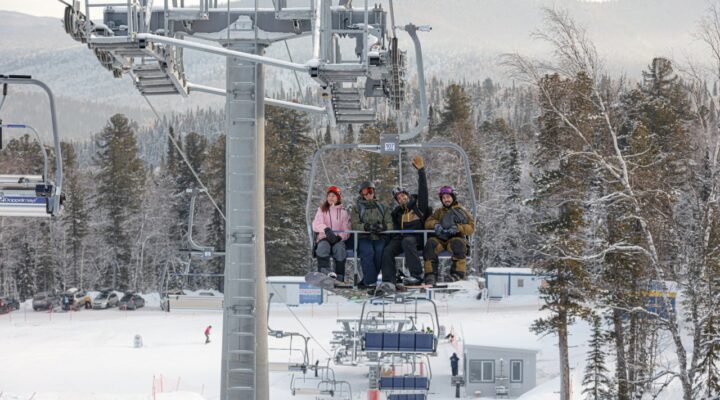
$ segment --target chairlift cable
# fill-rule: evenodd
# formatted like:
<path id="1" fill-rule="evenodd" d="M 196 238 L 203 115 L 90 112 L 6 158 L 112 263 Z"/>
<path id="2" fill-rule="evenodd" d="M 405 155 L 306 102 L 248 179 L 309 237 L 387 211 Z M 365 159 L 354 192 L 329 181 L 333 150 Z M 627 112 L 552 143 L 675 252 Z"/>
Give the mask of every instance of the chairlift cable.
<path id="1" fill-rule="evenodd" d="M 181 148 L 174 137 L 170 135 L 168 131 L 163 130 L 168 138 L 169 138 L 191 172 L 202 189 L 204 189 L 208 197 L 215 208 L 222 217 L 225 222 L 227 222 L 226 217 L 211 194 L 208 189 L 204 184 L 199 176 L 189 161 L 186 155 Z M 159 114 L 146 95 L 142 94 L 143 97 L 158 120 L 161 120 Z"/>
<path id="2" fill-rule="evenodd" d="M 324 347 L 320 341 L 316 339 L 312 333 L 303 323 L 297 316 L 289 305 L 285 302 L 284 304 L 293 317 L 295 318 L 300 325 L 306 332 L 310 338 L 314 340 L 321 349 L 329 356 L 331 356 L 330 352 Z M 279 295 L 275 287 L 271 285 L 274 292 Z M 268 310 L 270 308 L 268 304 Z"/>

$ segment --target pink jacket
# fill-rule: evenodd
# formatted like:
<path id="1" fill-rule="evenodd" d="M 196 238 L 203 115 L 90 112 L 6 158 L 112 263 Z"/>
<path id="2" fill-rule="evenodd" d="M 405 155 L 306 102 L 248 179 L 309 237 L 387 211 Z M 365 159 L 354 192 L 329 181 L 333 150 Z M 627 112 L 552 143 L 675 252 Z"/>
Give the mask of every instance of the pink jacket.
<path id="1" fill-rule="evenodd" d="M 334 231 L 347 231 L 351 230 L 350 216 L 342 204 L 331 206 L 328 212 L 323 212 L 319 207 L 317 211 L 312 224 L 313 231 L 318 233 L 317 242 L 325 238 L 324 228 L 330 227 Z M 339 235 L 343 241 L 349 238 L 349 233 L 343 233 Z"/>

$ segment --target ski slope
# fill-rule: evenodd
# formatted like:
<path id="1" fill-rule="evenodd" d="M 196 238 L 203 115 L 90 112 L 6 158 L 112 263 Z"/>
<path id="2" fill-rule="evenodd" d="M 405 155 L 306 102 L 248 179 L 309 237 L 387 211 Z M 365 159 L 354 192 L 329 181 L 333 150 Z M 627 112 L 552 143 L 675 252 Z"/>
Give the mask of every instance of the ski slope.
<path id="1" fill-rule="evenodd" d="M 133 400 L 194 400 L 219 399 L 222 315 L 216 311 L 166 313 L 160 310 L 157 295 L 146 296 L 148 306 L 137 311 L 103 310 L 83 310 L 76 312 L 33 312 L 27 301 L 18 311 L 0 316 L 0 400 L 101 400 L 110 399 Z M 442 340 L 438 348 L 438 356 L 431 358 L 432 381 L 429 399 L 454 399 L 454 388 L 450 384 L 450 355 L 457 350 L 460 356 L 463 343 L 536 348 L 540 350 L 537 360 L 537 388 L 523 396 L 523 400 L 558 399 L 558 364 L 556 338 L 552 336 L 538 338 L 527 329 L 539 315 L 540 300 L 534 296 L 519 296 L 497 301 L 477 301 L 473 284 L 469 282 L 466 292 L 436 297 L 440 322 L 459 339 L 455 344 Z M 326 364 L 330 351 L 331 331 L 338 329 L 337 318 L 359 318 L 362 305 L 331 295 L 323 305 L 302 305 L 296 308 L 272 303 L 269 324 L 272 329 L 297 332 L 314 337 L 309 344 L 311 360 Z M 574 386 L 578 387 L 586 350 L 589 328 L 581 323 L 573 326 L 571 340 L 571 365 L 576 366 L 573 376 Z M 367 366 L 336 366 L 331 363 L 337 378 L 352 383 L 353 399 L 367 399 Z M 300 352 L 288 350 L 290 340 L 270 338 L 270 362 L 301 362 Z M 290 383 L 293 372 L 272 372 L 270 372 L 271 399 L 291 399 Z M 214 326 L 210 344 L 205 345 L 203 331 L 208 324 Z M 143 348 L 133 348 L 135 334 L 142 335 Z M 293 349 L 301 349 L 301 340 L 295 339 Z M 294 396 L 299 400 L 316 398 L 314 396 Z M 574 391 L 574 398 L 580 398 L 578 390 Z"/>

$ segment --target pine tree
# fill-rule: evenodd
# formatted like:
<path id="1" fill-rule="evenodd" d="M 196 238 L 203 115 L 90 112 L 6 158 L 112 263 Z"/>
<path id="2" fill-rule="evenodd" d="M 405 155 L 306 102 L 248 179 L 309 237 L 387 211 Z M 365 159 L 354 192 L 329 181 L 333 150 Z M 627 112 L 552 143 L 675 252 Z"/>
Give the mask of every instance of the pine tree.
<path id="1" fill-rule="evenodd" d="M 561 398 L 567 399 L 570 385 L 568 344 L 569 326 L 578 318 L 585 318 L 590 314 L 586 304 L 591 292 L 590 275 L 583 257 L 587 249 L 582 232 L 588 226 L 582 200 L 587 196 L 588 186 L 587 177 L 594 166 L 588 162 L 569 162 L 568 153 L 583 152 L 584 144 L 562 121 L 554 111 L 552 104 L 567 108 L 567 112 L 574 124 L 584 130 L 592 130 L 593 108 L 588 95 L 590 80 L 582 74 L 574 79 L 562 79 L 556 74 L 542 79 L 539 85 L 551 98 L 541 98 L 542 114 L 539 119 L 538 151 L 535 166 L 538 170 L 535 179 L 535 189 L 532 201 L 537 213 L 538 252 L 540 256 L 533 267 L 535 273 L 546 278 L 546 284 L 540 290 L 544 303 L 541 309 L 549 311 L 549 315 L 536 320 L 531 328 L 536 334 L 556 334 L 558 338 L 561 378 Z M 567 201 L 570 196 L 575 201 Z"/>
<path id="2" fill-rule="evenodd" d="M 86 207 L 86 194 L 80 180 L 80 176 L 77 166 L 77 156 L 74 148 L 70 143 L 61 142 L 62 149 L 65 183 L 64 193 L 66 194 L 66 199 L 64 213 L 62 218 L 65 228 L 65 233 L 70 250 L 70 258 L 71 268 L 70 281 L 73 286 L 79 286 L 79 280 L 78 271 L 82 256 L 83 239 L 89 234 L 89 217 Z"/>
<path id="3" fill-rule="evenodd" d="M 220 209 L 224 212 L 225 208 L 225 176 L 226 172 L 225 165 L 225 150 L 226 142 L 225 135 L 221 135 L 210 147 L 206 160 L 206 164 L 204 180 L 206 183 L 209 193 L 215 200 Z M 208 245 L 212 246 L 218 251 L 224 251 L 225 247 L 225 222 L 219 211 L 213 206 L 212 216 L 209 223 L 206 228 L 208 231 Z M 224 273 L 224 258 L 217 258 L 209 262 L 211 265 L 211 273 Z M 221 285 L 217 290 L 223 290 Z"/>
<path id="4" fill-rule="evenodd" d="M 98 174 L 98 204 L 107 212 L 108 220 L 102 232 L 109 251 L 106 263 L 111 272 L 107 274 L 105 284 L 116 284 L 118 289 L 124 291 L 129 287 L 129 269 L 132 251 L 130 227 L 128 225 L 133 215 L 139 211 L 141 205 L 145 178 L 145 170 L 142 162 L 138 157 L 137 144 L 134 131 L 135 127 L 124 115 L 116 114 L 110 118 L 109 123 L 98 136 L 97 141 L 98 150 L 95 161 L 100 170 Z"/>
<path id="5" fill-rule="evenodd" d="M 304 207 L 307 191 L 305 180 L 308 160 L 313 148 L 313 142 L 306 136 L 309 132 L 308 117 L 301 112 L 273 107 L 268 107 L 266 111 L 266 162 L 265 173 L 266 225 L 266 258 L 268 275 L 289 274 L 297 274 L 304 270 L 308 253 Z"/>
<path id="6" fill-rule="evenodd" d="M 331 144 L 333 143 L 330 126 L 328 125 L 327 124 L 323 140 L 325 144 Z"/>
<path id="7" fill-rule="evenodd" d="M 582 392 L 585 396 L 585 400 L 610 400 L 614 398 L 611 393 L 610 385 L 611 383 L 607 375 L 608 371 L 605 365 L 605 352 L 604 350 L 606 338 L 602 330 L 600 318 L 596 314 L 592 319 L 592 335 L 589 342 L 589 348 L 586 360 L 585 374 L 582 383 L 584 388 Z"/>
<path id="8" fill-rule="evenodd" d="M 21 262 L 16 266 L 14 276 L 18 293 L 19 300 L 22 301 L 32 297 L 37 290 L 35 283 L 35 275 L 36 267 L 34 251 L 26 239 L 20 243 L 21 249 L 20 254 Z M 49 288 L 40 288 L 46 290 Z"/>

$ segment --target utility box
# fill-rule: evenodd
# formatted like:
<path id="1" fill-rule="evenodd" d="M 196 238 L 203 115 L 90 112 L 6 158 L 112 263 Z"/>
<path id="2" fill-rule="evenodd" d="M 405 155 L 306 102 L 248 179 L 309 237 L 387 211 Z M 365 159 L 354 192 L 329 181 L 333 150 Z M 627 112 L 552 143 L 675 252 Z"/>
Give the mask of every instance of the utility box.
<path id="1" fill-rule="evenodd" d="M 400 149 L 400 140 L 398 134 L 381 134 L 380 137 L 380 154 L 398 154 Z"/>

